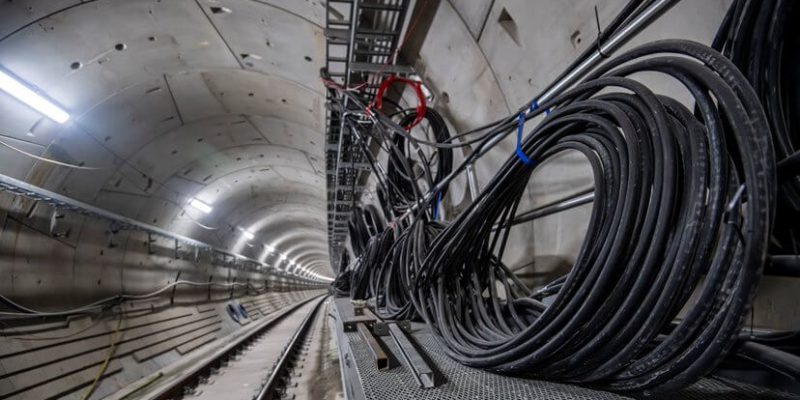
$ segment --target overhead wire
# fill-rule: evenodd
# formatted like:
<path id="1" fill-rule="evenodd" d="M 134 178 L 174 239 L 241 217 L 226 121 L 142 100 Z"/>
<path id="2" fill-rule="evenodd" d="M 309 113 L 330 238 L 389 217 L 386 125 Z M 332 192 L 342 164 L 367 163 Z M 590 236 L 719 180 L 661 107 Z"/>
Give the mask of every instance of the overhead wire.
<path id="1" fill-rule="evenodd" d="M 144 300 L 156 297 L 177 286 L 210 287 L 219 287 L 228 288 L 245 287 L 257 291 L 264 290 L 266 286 L 256 286 L 250 283 L 242 283 L 234 282 L 230 283 L 210 282 L 197 282 L 185 280 L 178 280 L 153 291 L 141 294 L 121 294 L 104 298 L 86 305 L 59 311 L 42 311 L 29 308 L 18 303 L 3 295 L 0 295 L 0 303 L 16 311 L 14 312 L 4 311 L 0 311 L 0 317 L 59 317 L 82 314 L 99 312 L 110 307 L 129 301 Z"/>
<path id="2" fill-rule="evenodd" d="M 100 168 L 74 164 L 64 162 L 45 157 L 39 156 L 26 151 L 12 145 L 4 141 L 0 141 L 0 145 L 4 146 L 27 157 L 40 161 L 48 163 L 73 169 L 84 170 L 99 170 Z"/>

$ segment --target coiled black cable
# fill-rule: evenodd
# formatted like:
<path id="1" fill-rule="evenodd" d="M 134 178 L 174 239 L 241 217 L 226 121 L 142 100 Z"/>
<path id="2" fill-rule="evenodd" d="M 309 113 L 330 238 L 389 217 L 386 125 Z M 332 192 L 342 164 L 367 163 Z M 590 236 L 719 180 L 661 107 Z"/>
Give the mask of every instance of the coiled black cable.
<path id="1" fill-rule="evenodd" d="M 426 155 L 424 151 L 412 140 L 396 133 L 392 139 L 393 151 L 390 153 L 386 170 L 388 178 L 392 183 L 387 189 L 392 204 L 396 206 L 395 211 L 401 213 L 417 200 L 420 191 L 426 191 L 432 188 L 442 181 L 453 169 L 453 159 L 452 148 L 433 148 L 430 155 Z M 449 141 L 451 136 L 444 118 L 433 108 L 428 108 L 423 119 L 427 124 L 431 138 L 425 137 L 438 143 L 445 143 Z M 410 126 L 416 119 L 418 115 L 416 110 L 408 110 L 398 124 L 404 128 Z M 420 159 L 415 162 L 411 157 L 411 149 L 406 148 L 411 141 L 417 149 L 415 154 Z M 445 184 L 435 195 L 443 197 L 447 191 L 447 187 Z M 418 190 L 413 186 L 418 187 L 418 180 L 426 184 Z M 433 163 L 436 167 L 435 175 L 431 169 Z M 421 125 L 415 129 L 422 129 Z"/>
<path id="2" fill-rule="evenodd" d="M 356 257 L 360 256 L 364 251 L 371 236 L 370 232 L 364 217 L 364 210 L 360 207 L 355 207 L 353 210 L 350 221 L 348 221 L 348 229 L 350 242 Z"/>
<path id="3" fill-rule="evenodd" d="M 376 293 L 372 286 L 373 281 L 372 276 L 376 270 L 375 265 L 381 262 L 389 251 L 394 241 L 394 234 L 392 230 L 384 230 L 384 231 L 370 238 L 362 255 L 357 259 L 353 265 L 351 275 L 351 298 L 359 300 L 365 300 L 373 297 Z"/>
<path id="4" fill-rule="evenodd" d="M 408 320 L 417 319 L 416 310 L 412 302 L 412 286 L 419 266 L 427 255 L 429 246 L 443 229 L 445 225 L 441 222 L 424 219 L 417 219 L 406 228 L 397 229 L 400 233 L 387 254 L 373 267 L 372 284 L 376 297 L 375 313 L 382 318 L 392 320 Z"/>
<path id="5" fill-rule="evenodd" d="M 471 205 L 436 236 L 415 276 L 413 299 L 416 308 L 450 356 L 464 364 L 504 373 L 530 374 L 542 378 L 586 384 L 620 392 L 641 393 L 666 392 L 685 387 L 711 371 L 736 340 L 762 270 L 773 216 L 776 187 L 774 155 L 767 120 L 755 92 L 737 68 L 713 49 L 690 41 L 668 40 L 646 44 L 609 61 L 579 85 L 545 104 L 528 118 L 553 110 L 525 139 L 521 149 L 539 164 L 568 149 L 584 154 L 594 171 L 595 199 L 587 234 L 575 265 L 565 277 L 530 295 L 501 261 L 511 225 L 533 169 L 512 155 Z M 663 74 L 680 83 L 692 95 L 697 106 L 696 115 L 677 101 L 653 92 L 630 75 L 643 71 Z M 675 327 L 670 324 L 683 308 L 686 313 Z M 548 306 L 542 300 L 547 294 L 554 297 Z M 699 297 L 690 303 L 693 291 Z"/>
<path id="6" fill-rule="evenodd" d="M 800 26 L 796 23 L 800 18 L 800 4 L 791 0 L 736 0 L 731 5 L 712 45 L 735 64 L 745 75 L 763 104 L 769 122 L 778 163 L 784 163 L 800 152 L 800 57 Z M 774 252 L 782 254 L 797 253 L 800 248 L 800 233 L 797 222 L 800 218 L 800 168 L 781 170 L 779 183 L 778 212 L 774 234 L 774 240 L 778 245 Z"/>
<path id="7" fill-rule="evenodd" d="M 351 271 L 349 268 L 350 264 L 350 257 L 348 251 L 342 251 L 337 270 L 337 274 L 334 280 L 331 284 L 331 291 L 334 296 L 339 297 L 345 297 L 350 295 Z"/>

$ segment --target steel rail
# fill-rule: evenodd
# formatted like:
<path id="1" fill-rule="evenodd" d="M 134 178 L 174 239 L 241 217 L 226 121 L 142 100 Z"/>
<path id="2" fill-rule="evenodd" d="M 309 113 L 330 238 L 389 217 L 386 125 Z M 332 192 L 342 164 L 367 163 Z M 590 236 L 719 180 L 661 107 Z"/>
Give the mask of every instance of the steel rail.
<path id="1" fill-rule="evenodd" d="M 292 357 L 297 349 L 301 341 L 306 335 L 320 307 L 324 300 L 324 297 L 316 304 L 314 308 L 305 318 L 298 329 L 284 349 L 280 358 L 273 369 L 267 381 L 256 396 L 252 399 L 257 400 L 262 400 L 275 398 L 274 393 L 278 388 L 282 379 L 290 366 L 290 357 Z"/>
<path id="2" fill-rule="evenodd" d="M 184 394 L 186 389 L 194 386 L 201 381 L 202 377 L 210 375 L 212 370 L 226 360 L 230 359 L 248 343 L 262 335 L 268 333 L 271 328 L 306 304 L 313 301 L 319 301 L 312 314 L 314 314 L 327 295 L 320 295 L 309 299 L 303 300 L 279 310 L 277 315 L 270 319 L 263 321 L 261 326 L 255 329 L 250 333 L 235 340 L 212 355 L 207 361 L 195 366 L 187 372 L 165 386 L 161 388 L 155 393 L 147 397 L 156 400 L 168 400 Z M 307 322 L 304 320 L 303 325 Z"/>

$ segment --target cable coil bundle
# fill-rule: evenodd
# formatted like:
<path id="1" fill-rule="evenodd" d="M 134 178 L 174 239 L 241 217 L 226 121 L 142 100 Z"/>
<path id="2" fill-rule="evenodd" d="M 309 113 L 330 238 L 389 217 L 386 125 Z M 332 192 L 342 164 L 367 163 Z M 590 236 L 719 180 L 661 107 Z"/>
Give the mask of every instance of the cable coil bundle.
<path id="1" fill-rule="evenodd" d="M 394 241 L 394 233 L 390 230 L 386 230 L 370 238 L 364 252 L 355 262 L 352 268 L 350 289 L 351 289 L 350 295 L 353 299 L 360 300 L 365 300 L 373 297 L 376 293 L 371 285 L 372 281 L 371 277 L 375 269 L 374 265 L 380 263 L 389 251 Z"/>
<path id="2" fill-rule="evenodd" d="M 403 212 L 419 198 L 423 189 L 430 189 L 440 182 L 451 172 L 453 161 L 452 148 L 434 148 L 431 157 L 427 157 L 425 153 L 418 147 L 416 140 L 412 137 L 395 133 L 392 138 L 393 144 L 388 162 L 387 171 L 389 199 L 397 212 Z M 450 133 L 442 116 L 433 109 L 428 109 L 422 119 L 428 122 L 435 143 L 447 143 L 450 139 Z M 408 111 L 400 121 L 399 125 L 408 129 L 418 118 L 418 111 Z M 418 163 L 410 158 L 411 149 L 407 149 L 409 143 L 417 147 L 416 155 L 419 159 Z M 443 196 L 447 190 L 447 184 L 438 191 Z M 426 184 L 427 188 L 419 186 L 420 181 Z M 436 172 L 432 171 L 432 165 L 436 166 Z"/>
<path id="3" fill-rule="evenodd" d="M 716 51 L 691 41 L 667 40 L 647 44 L 608 61 L 582 83 L 526 115 L 530 119 L 552 110 L 521 144 L 524 154 L 540 163 L 568 149 L 582 153 L 592 166 L 595 183 L 594 206 L 584 244 L 570 273 L 531 295 L 501 262 L 509 228 L 533 170 L 514 154 L 473 203 L 437 235 L 414 277 L 414 305 L 450 356 L 466 365 L 507 373 L 521 373 L 547 379 L 587 384 L 621 392 L 665 392 L 685 387 L 712 370 L 735 340 L 761 275 L 774 211 L 775 169 L 769 126 L 756 94 L 736 67 Z M 679 83 L 693 96 L 698 111 L 694 113 L 674 99 L 660 95 L 630 76 L 639 72 L 660 73 Z M 552 303 L 545 305 L 543 297 L 551 295 Z M 680 322 L 671 322 L 684 309 Z"/>
<path id="4" fill-rule="evenodd" d="M 736 0 L 730 7 L 712 45 L 735 64 L 746 76 L 764 106 L 771 131 L 777 159 L 779 187 L 778 210 L 775 231 L 775 240 L 782 252 L 796 253 L 800 247 L 800 233 L 797 222 L 800 218 L 800 70 L 798 66 L 800 59 L 800 26 L 794 22 L 800 18 L 800 3 L 788 0 Z"/>
<path id="5" fill-rule="evenodd" d="M 389 251 L 381 262 L 373 266 L 372 286 L 376 295 L 376 314 L 382 318 L 392 320 L 411 320 L 417 317 L 416 310 L 412 302 L 412 289 L 415 276 L 427 254 L 429 246 L 443 229 L 445 225 L 436 221 L 427 221 L 423 219 L 418 219 L 400 233 Z"/>
<path id="6" fill-rule="evenodd" d="M 347 279 L 350 283 L 336 282 L 337 287 L 349 286 L 351 298 L 366 299 L 379 295 L 376 312 L 384 318 L 401 319 L 413 319 L 416 315 L 410 296 L 414 266 L 423 260 L 427 246 L 441 229 L 441 223 L 428 221 L 437 217 L 439 204 L 430 208 L 422 218 L 411 224 L 398 224 L 369 237 L 361 208 L 356 207 L 350 222 L 350 240 L 357 259 L 351 267 L 348 275 L 341 274 L 337 281 Z M 388 154 L 385 178 L 379 179 L 378 192 L 382 210 L 387 217 L 394 212 L 403 212 L 408 210 L 421 199 L 421 194 L 440 183 L 451 173 L 453 160 L 452 150 L 448 147 L 436 148 L 426 154 L 410 131 L 414 126 L 432 143 L 446 143 L 452 138 L 443 117 L 432 108 L 428 108 L 421 118 L 418 110 L 404 110 L 394 131 L 375 128 L 366 132 L 359 132 L 362 128 L 355 124 L 351 126 L 354 133 L 379 135 L 385 150 Z M 372 167 L 378 163 L 367 149 L 362 146 L 362 151 Z M 436 190 L 440 199 L 446 195 L 447 184 Z M 416 123 L 427 121 L 425 127 Z M 380 218 L 376 214 L 373 219 Z"/>

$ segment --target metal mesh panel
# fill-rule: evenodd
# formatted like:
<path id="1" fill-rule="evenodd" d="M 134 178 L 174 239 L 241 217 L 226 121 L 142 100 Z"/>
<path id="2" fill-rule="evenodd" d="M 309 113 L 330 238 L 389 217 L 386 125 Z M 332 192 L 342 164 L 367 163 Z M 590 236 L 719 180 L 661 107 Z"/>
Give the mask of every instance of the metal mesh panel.
<path id="1" fill-rule="evenodd" d="M 378 372 L 366 343 L 357 332 L 346 333 L 352 349 L 354 360 L 358 369 L 366 398 L 371 399 L 407 400 L 488 399 L 597 400 L 612 400 L 629 398 L 620 395 L 564 384 L 503 376 L 464 366 L 449 358 L 441 349 L 431 334 L 420 324 L 414 324 L 414 332 L 413 336 L 421 351 L 433 361 L 433 368 L 439 371 L 443 377 L 445 382 L 432 389 L 421 389 L 409 369 L 395 357 L 393 369 Z M 800 396 L 792 396 L 744 384 L 733 384 L 719 380 L 706 379 L 679 393 L 665 398 L 670 400 L 683 399 L 687 400 L 786 399 L 800 399 Z M 392 357 L 401 353 L 391 337 L 381 337 L 382 342 Z"/>

